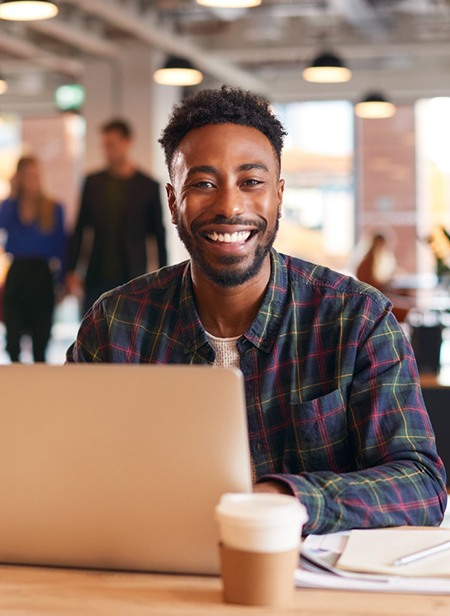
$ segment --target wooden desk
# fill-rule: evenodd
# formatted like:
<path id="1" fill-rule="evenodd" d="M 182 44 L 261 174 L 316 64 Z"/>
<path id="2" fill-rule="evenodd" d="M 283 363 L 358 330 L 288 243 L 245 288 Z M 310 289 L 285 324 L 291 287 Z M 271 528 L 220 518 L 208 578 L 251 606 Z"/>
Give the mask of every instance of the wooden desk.
<path id="1" fill-rule="evenodd" d="M 41 615 L 68 616 L 234 616 L 250 615 L 281 616 L 448 616 L 450 612 L 450 596 L 383 594 L 297 589 L 292 605 L 281 609 L 234 606 L 222 603 L 220 578 L 211 577 L 176 576 L 22 567 L 0 566 L 0 615 L 37 616 Z"/>

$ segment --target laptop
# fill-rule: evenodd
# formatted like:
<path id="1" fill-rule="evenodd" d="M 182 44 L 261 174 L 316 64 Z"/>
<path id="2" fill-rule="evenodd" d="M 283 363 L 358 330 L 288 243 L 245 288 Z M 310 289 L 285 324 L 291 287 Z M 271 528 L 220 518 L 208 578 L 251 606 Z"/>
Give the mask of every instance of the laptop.
<path id="1" fill-rule="evenodd" d="M 252 486 L 243 378 L 239 370 L 203 366 L 86 364 L 58 366 L 40 365 L 13 365 L 0 367 L 0 563 L 203 574 L 216 574 L 219 570 L 217 527 L 213 510 L 224 492 L 251 492 Z"/>

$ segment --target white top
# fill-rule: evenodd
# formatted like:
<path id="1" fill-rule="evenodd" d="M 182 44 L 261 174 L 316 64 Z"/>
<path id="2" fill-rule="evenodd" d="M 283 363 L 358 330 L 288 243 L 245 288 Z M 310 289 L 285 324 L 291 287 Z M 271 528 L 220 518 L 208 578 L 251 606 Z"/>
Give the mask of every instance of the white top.
<path id="1" fill-rule="evenodd" d="M 208 339 L 216 354 L 213 367 L 229 367 L 240 368 L 240 358 L 237 346 L 237 340 L 241 337 L 239 336 L 228 338 L 220 338 L 212 335 L 206 332 Z"/>
<path id="2" fill-rule="evenodd" d="M 242 336 L 238 336 L 227 338 L 221 338 L 214 336 L 207 332 L 206 333 L 208 339 L 216 354 L 213 367 L 231 367 L 240 369 L 240 356 L 237 347 L 237 340 Z M 251 471 L 253 484 L 256 480 L 256 473 L 252 458 L 251 460 Z"/>

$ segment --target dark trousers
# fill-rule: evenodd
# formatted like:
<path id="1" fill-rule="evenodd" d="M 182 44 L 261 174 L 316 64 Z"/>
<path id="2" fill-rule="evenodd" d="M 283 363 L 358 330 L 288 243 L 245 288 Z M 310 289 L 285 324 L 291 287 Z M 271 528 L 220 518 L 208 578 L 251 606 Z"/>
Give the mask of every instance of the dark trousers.
<path id="1" fill-rule="evenodd" d="M 55 302 L 54 291 L 51 272 L 46 261 L 37 259 L 20 259 L 14 260 L 10 268 L 5 282 L 4 295 L 4 321 L 6 329 L 6 349 L 13 362 L 19 361 L 21 335 L 26 334 L 31 334 L 34 362 L 45 362 L 45 351 L 50 338 Z"/>

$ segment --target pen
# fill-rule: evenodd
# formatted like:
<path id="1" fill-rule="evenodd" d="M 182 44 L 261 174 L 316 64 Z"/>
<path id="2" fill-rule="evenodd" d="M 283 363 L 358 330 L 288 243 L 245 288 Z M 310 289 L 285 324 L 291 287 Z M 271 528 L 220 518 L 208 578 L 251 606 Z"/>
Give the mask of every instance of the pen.
<path id="1" fill-rule="evenodd" d="M 450 540 L 444 542 L 431 547 L 408 554 L 404 556 L 400 557 L 393 562 L 393 566 L 402 566 L 422 559 L 427 557 L 441 552 L 450 549 Z"/>

